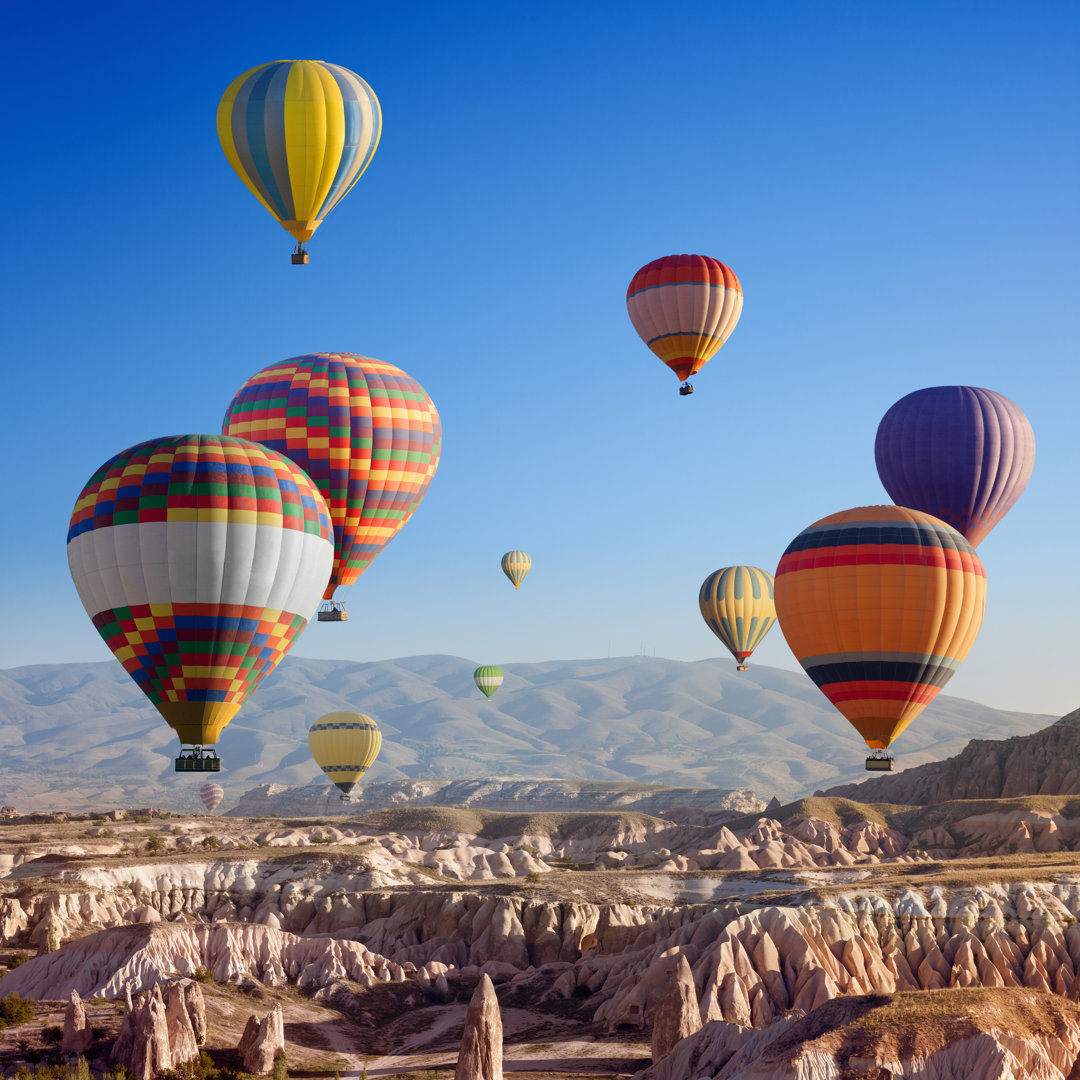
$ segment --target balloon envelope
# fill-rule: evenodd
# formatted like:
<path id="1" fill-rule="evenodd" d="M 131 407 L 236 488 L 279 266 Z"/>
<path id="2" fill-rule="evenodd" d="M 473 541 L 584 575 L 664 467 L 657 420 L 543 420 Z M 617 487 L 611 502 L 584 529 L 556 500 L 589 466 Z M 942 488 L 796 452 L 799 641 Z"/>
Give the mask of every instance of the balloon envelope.
<path id="1" fill-rule="evenodd" d="M 957 669 L 974 642 L 983 617 L 986 597 L 985 569 L 969 543 L 956 530 L 928 514 L 894 505 L 855 508 L 822 519 L 801 532 L 786 549 L 775 574 L 775 606 L 783 635 L 807 674 L 873 749 L 885 749 L 940 691 Z"/>
<path id="2" fill-rule="evenodd" d="M 378 145 L 381 129 L 381 110 L 374 92 L 359 75 L 335 64 L 304 60 L 273 62 L 257 66 L 236 78 L 227 88 L 217 109 L 218 137 L 230 165 L 253 194 L 299 243 L 308 240 L 330 211 L 342 200 L 366 169 Z"/>
<path id="3" fill-rule="evenodd" d="M 309 747 L 315 761 L 330 780 L 347 796 L 374 762 L 381 748 L 382 738 L 376 722 L 365 714 L 337 710 L 323 716 L 312 725 L 308 735 Z"/>
<path id="4" fill-rule="evenodd" d="M 313 480 L 328 504 L 334 530 L 336 556 L 324 599 L 331 600 L 337 587 L 352 585 L 413 514 L 422 501 L 438 466 L 441 449 L 441 426 L 437 410 L 421 386 L 405 372 L 385 362 L 349 353 L 321 353 L 301 356 L 273 364 L 249 378 L 226 409 L 224 433 L 257 441 L 287 456 Z"/>
<path id="5" fill-rule="evenodd" d="M 776 617 L 773 595 L 773 576 L 757 567 L 740 565 L 719 569 L 706 578 L 699 592 L 699 607 L 705 622 L 738 661 L 740 671 L 745 669 L 743 661 L 749 657 L 774 624 Z"/>
<path id="6" fill-rule="evenodd" d="M 103 640 L 184 743 L 211 746 L 248 696 L 288 650 L 316 609 L 333 561 L 333 538 L 327 506 L 307 476 L 283 455 L 243 439 L 204 435 L 165 437 L 136 445 L 108 460 L 92 476 L 77 499 L 70 523 L 67 550 L 71 573 L 82 602 Z"/>
<path id="7" fill-rule="evenodd" d="M 210 814 L 214 813 L 222 801 L 224 794 L 223 789 L 218 783 L 208 782 L 199 789 L 199 796 L 205 807 Z"/>
<path id="8" fill-rule="evenodd" d="M 480 666 L 473 673 L 474 682 L 478 689 L 489 699 L 493 696 L 503 683 L 504 675 L 501 669 L 496 666 Z"/>
<path id="9" fill-rule="evenodd" d="M 530 556 L 526 552 L 514 550 L 505 553 L 501 559 L 501 567 L 504 573 L 517 589 L 531 569 L 532 562 Z"/>
<path id="10" fill-rule="evenodd" d="M 739 320 L 744 303 L 741 286 L 733 271 L 720 261 L 707 256 L 682 254 L 663 257 L 647 264 L 634 275 L 627 292 L 628 313 L 636 331 L 649 348 L 683 381 L 696 372 L 724 345 Z"/>
<path id="11" fill-rule="evenodd" d="M 1011 400 L 993 391 L 971 386 L 941 386 L 918 390 L 895 402 L 880 422 L 875 443 L 875 458 L 880 479 L 894 502 L 935 515 L 960 531 L 975 548 L 1018 500 L 1032 473 L 1035 456 L 1035 435 L 1024 413 Z"/>

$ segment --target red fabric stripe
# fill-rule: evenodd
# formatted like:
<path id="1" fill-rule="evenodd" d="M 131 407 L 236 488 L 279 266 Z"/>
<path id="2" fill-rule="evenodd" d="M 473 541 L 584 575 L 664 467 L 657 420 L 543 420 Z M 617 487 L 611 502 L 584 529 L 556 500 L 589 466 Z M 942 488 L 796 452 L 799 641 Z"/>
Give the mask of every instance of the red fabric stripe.
<path id="1" fill-rule="evenodd" d="M 812 549 L 786 554 L 781 558 L 775 577 L 802 570 L 831 567 L 870 565 L 917 565 L 943 568 L 971 573 L 985 578 L 985 570 L 980 561 L 976 563 L 967 552 L 933 547 L 893 545 L 878 546 L 862 545 L 846 546 Z"/>

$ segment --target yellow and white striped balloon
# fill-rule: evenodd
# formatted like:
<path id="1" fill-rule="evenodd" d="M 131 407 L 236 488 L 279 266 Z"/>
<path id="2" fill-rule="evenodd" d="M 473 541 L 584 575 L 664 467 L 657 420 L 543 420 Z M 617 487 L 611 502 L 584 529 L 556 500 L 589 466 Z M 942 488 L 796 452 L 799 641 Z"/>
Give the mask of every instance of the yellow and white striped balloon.
<path id="1" fill-rule="evenodd" d="M 773 596 L 773 576 L 757 567 L 742 565 L 722 568 L 707 577 L 699 591 L 699 605 L 702 616 L 710 628 L 737 660 L 737 670 L 744 671 L 748 668 L 744 662 L 752 653 L 777 620 Z"/>
<path id="2" fill-rule="evenodd" d="M 504 553 L 501 560 L 501 566 L 504 573 L 517 589 L 531 569 L 532 563 L 530 556 L 523 551 L 515 550 Z"/>

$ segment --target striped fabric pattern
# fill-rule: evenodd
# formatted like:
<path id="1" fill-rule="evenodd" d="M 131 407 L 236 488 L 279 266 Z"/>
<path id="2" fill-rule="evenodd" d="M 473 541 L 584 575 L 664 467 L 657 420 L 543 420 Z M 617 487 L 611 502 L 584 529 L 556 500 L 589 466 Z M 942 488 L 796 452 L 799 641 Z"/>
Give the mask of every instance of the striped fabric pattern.
<path id="1" fill-rule="evenodd" d="M 513 550 L 505 553 L 501 559 L 501 566 L 504 573 L 517 589 L 531 569 L 532 562 L 530 556 L 523 551 Z"/>
<path id="2" fill-rule="evenodd" d="M 336 588 L 352 585 L 418 509 L 438 467 L 442 442 L 441 424 L 436 408 L 421 386 L 405 372 L 386 362 L 349 353 L 317 353 L 273 363 L 247 380 L 227 409 L 223 425 L 224 433 L 257 441 L 287 456 L 314 481 L 329 508 L 334 530 L 335 561 L 324 599 L 332 599 Z"/>
<path id="3" fill-rule="evenodd" d="M 478 667 L 474 672 L 473 678 L 476 686 L 489 700 L 503 684 L 504 674 L 500 668 L 491 665 Z"/>
<path id="4" fill-rule="evenodd" d="M 115 456 L 96 471 L 76 501 L 68 533 L 68 562 L 80 599 L 105 643 L 185 744 L 212 745 L 263 676 L 276 666 L 313 614 L 331 569 L 333 536 L 328 508 L 312 482 L 291 462 L 263 446 L 237 438 L 195 435 L 168 437 L 141 444 Z"/>
<path id="5" fill-rule="evenodd" d="M 649 348 L 683 381 L 701 369 L 725 343 L 739 321 L 743 304 L 742 288 L 734 272 L 722 262 L 707 256 L 682 254 L 663 257 L 644 266 L 634 275 L 627 292 L 628 313 L 636 331 Z"/>
<path id="6" fill-rule="evenodd" d="M 238 176 L 281 225 L 301 243 L 309 239 L 325 218 L 355 184 L 375 153 L 381 133 L 381 108 L 373 90 L 360 76 L 341 66 L 320 61 L 282 60 L 257 66 L 236 78 L 227 88 L 218 106 L 217 131 L 224 153 Z"/>
<path id="7" fill-rule="evenodd" d="M 940 691 L 973 646 L 985 610 L 986 578 L 983 565 L 966 539 L 943 521 L 923 512 L 895 506 L 860 507 L 825 518 L 799 533 L 782 556 L 775 577 L 775 604 L 782 632 L 800 664 L 835 707 L 853 724 L 872 749 L 885 749 Z"/>
<path id="8" fill-rule="evenodd" d="M 224 796 L 223 788 L 219 784 L 212 782 L 208 782 L 199 789 L 199 796 L 207 811 L 212 814 L 214 813 L 222 801 Z"/>
<path id="9" fill-rule="evenodd" d="M 325 715 L 313 723 L 308 734 L 309 747 L 315 761 L 329 778 L 345 795 L 349 794 L 375 761 L 382 746 L 381 733 L 374 719 L 364 714 L 345 711 L 337 711 Z"/>
<path id="10" fill-rule="evenodd" d="M 773 576 L 757 567 L 740 565 L 721 568 L 706 578 L 699 592 L 699 608 L 705 622 L 736 659 L 743 671 L 743 663 L 753 652 L 776 621 L 773 591 Z"/>

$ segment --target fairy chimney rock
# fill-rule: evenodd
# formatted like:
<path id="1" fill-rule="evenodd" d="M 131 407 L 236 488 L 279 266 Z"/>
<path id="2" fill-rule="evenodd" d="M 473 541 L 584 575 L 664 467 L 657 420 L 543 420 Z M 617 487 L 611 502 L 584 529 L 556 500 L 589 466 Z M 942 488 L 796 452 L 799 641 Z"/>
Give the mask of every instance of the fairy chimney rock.
<path id="1" fill-rule="evenodd" d="M 503 1080 L 503 1035 L 501 1015 L 498 1000 L 490 977 L 484 973 L 473 995 L 468 1008 L 458 1061 L 455 1073 L 455 1080 Z"/>
<path id="2" fill-rule="evenodd" d="M 259 1022 L 253 1015 L 249 1020 L 239 1048 L 243 1056 L 243 1066 L 245 1071 L 258 1075 L 265 1075 L 272 1072 L 276 1053 L 284 1051 L 284 1028 L 282 1007 L 278 1005 Z"/>
<path id="3" fill-rule="evenodd" d="M 651 1039 L 651 1055 L 654 1062 L 667 1055 L 680 1040 L 698 1031 L 702 1026 L 693 976 L 686 957 L 682 955 L 671 973 L 655 1007 Z"/>
<path id="4" fill-rule="evenodd" d="M 66 1010 L 61 1043 L 61 1052 L 68 1054 L 82 1054 L 89 1048 L 93 1039 L 81 997 L 74 988 L 71 993 L 70 1000 Z"/>

